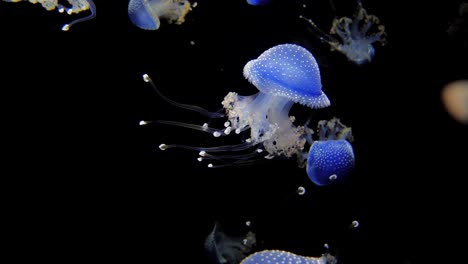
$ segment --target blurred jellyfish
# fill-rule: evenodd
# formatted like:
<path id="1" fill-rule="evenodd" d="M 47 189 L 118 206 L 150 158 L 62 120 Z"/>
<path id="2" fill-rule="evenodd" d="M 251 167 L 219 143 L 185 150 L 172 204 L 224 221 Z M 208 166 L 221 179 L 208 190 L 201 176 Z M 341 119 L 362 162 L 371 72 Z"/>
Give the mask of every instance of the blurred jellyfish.
<path id="1" fill-rule="evenodd" d="M 460 39 L 460 40 L 465 47 L 467 47 L 468 45 L 468 2 L 462 2 L 459 7 L 458 12 L 458 16 L 449 23 L 449 27 L 447 28 L 447 32 L 449 36 L 455 39 Z"/>
<path id="2" fill-rule="evenodd" d="M 241 262 L 241 264 L 252 264 L 275 263 L 306 264 L 333 264 L 337 263 L 336 258 L 328 253 L 323 254 L 321 257 L 314 257 L 302 256 L 291 253 L 286 251 L 278 250 L 263 250 L 250 255 Z"/>
<path id="3" fill-rule="evenodd" d="M 251 253 L 253 247 L 256 243 L 256 238 L 255 233 L 249 232 L 243 237 L 234 237 L 226 235 L 221 229 L 219 223 L 216 222 L 213 229 L 207 237 L 205 241 L 205 249 L 212 261 L 217 264 L 237 264 L 249 254 Z"/>
<path id="4" fill-rule="evenodd" d="M 39 3 L 47 10 L 50 11 L 56 9 L 61 13 L 65 12 L 69 15 L 75 14 L 79 13 L 83 11 L 90 10 L 91 13 L 88 16 L 77 19 L 69 23 L 62 26 L 62 31 L 67 31 L 75 24 L 86 21 L 92 19 L 96 16 L 96 6 L 92 0 L 67 0 L 69 4 L 67 6 L 60 4 L 58 0 L 30 0 L 28 1 L 34 4 Z M 26 1 L 28 0 L 2 0 L 8 2 L 15 2 Z"/>
<path id="5" fill-rule="evenodd" d="M 166 20 L 170 24 L 174 23 L 178 25 L 182 24 L 185 20 L 185 17 L 188 12 L 192 10 L 190 1 L 184 0 L 130 0 L 128 6 L 128 14 L 131 21 L 135 26 L 145 30 L 157 30 L 160 26 L 162 20 Z"/>
<path id="6" fill-rule="evenodd" d="M 244 75 L 259 91 L 251 96 L 241 96 L 234 92 L 227 93 L 222 103 L 225 114 L 218 112 L 213 113 L 197 106 L 187 105 L 174 102 L 162 95 L 148 76 L 144 76 L 145 81 L 150 82 L 157 93 L 168 102 L 179 107 L 196 111 L 212 118 L 227 117 L 224 127 L 219 129 L 213 128 L 206 123 L 202 125 L 189 124 L 175 121 L 158 120 L 152 122 L 180 126 L 210 133 L 215 137 L 227 136 L 232 133 L 245 135 L 249 137 L 239 144 L 213 147 L 198 147 L 174 144 L 173 145 L 161 144 L 159 149 L 164 150 L 171 148 L 181 148 L 199 151 L 199 161 L 214 160 L 219 164 L 210 163 L 207 167 L 217 167 L 249 164 L 256 162 L 255 158 L 270 159 L 277 157 L 289 159 L 296 156 L 299 167 L 304 168 L 307 162 L 309 176 L 316 184 L 323 185 L 333 181 L 322 178 L 330 179 L 331 174 L 343 175 L 350 168 L 344 167 L 350 164 L 352 149 L 343 148 L 344 140 L 351 139 L 351 129 L 346 127 L 335 118 L 321 123 L 330 125 L 320 127 L 320 137 L 317 144 L 313 137 L 313 130 L 306 125 L 293 125 L 294 117 L 288 115 L 293 104 L 298 103 L 311 108 L 323 108 L 330 105 L 330 101 L 322 90 L 320 71 L 313 55 L 303 47 L 293 44 L 282 44 L 271 48 L 262 53 L 258 58 L 250 61 L 246 64 L 243 71 Z M 141 126 L 151 122 L 141 121 Z M 309 152 L 307 146 L 312 146 Z M 247 153 L 243 152 L 253 150 Z"/>
<path id="7" fill-rule="evenodd" d="M 457 121 L 463 124 L 468 124 L 468 80 L 460 80 L 449 83 L 445 86 L 442 91 L 441 96 L 443 104 L 446 110 L 450 115 L 453 118 Z"/>
<path id="8" fill-rule="evenodd" d="M 272 2 L 272 0 L 247 0 L 247 3 L 251 5 L 258 6 L 262 5 L 266 5 Z"/>
<path id="9" fill-rule="evenodd" d="M 375 52 L 373 45 L 374 42 L 380 42 L 383 46 L 386 42 L 385 26 L 378 24 L 380 23 L 379 18 L 374 15 L 370 14 L 364 9 L 360 0 L 356 1 L 358 5 L 353 19 L 347 17 L 335 18 L 332 23 L 330 34 L 328 34 L 321 30 L 312 20 L 301 15 L 300 17 L 308 22 L 321 41 L 327 43 L 331 46 L 331 51 L 336 50 L 347 56 L 348 59 L 358 65 L 370 62 Z M 376 32 L 371 34 L 369 32 L 373 26 L 376 27 Z M 339 39 L 333 36 L 331 35 L 337 35 Z M 334 9 L 333 3 L 331 8 Z"/>

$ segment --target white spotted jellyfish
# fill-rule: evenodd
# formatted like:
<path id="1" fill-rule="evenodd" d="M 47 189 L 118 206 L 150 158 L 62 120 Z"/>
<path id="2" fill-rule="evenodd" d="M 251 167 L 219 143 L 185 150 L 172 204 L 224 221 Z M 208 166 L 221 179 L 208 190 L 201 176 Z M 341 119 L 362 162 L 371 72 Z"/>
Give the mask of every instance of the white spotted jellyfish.
<path id="1" fill-rule="evenodd" d="M 131 21 L 135 26 L 145 30 L 158 30 L 161 24 L 161 20 L 165 20 L 170 24 L 174 23 L 178 25 L 182 24 L 185 20 L 186 14 L 190 11 L 192 6 L 190 2 L 186 0 L 130 0 L 128 6 L 128 14 Z"/>
<path id="2" fill-rule="evenodd" d="M 252 254 L 247 257 L 240 262 L 240 264 L 260 264 L 275 263 L 306 264 L 336 264 L 337 262 L 336 258 L 328 253 L 323 254 L 321 257 L 315 257 L 303 256 L 295 254 L 290 252 L 279 250 L 264 250 Z"/>
<path id="3" fill-rule="evenodd" d="M 314 32 L 322 42 L 328 43 L 330 46 L 332 51 L 337 50 L 346 56 L 348 60 L 358 65 L 361 65 L 370 62 L 375 54 L 374 43 L 379 41 L 383 46 L 386 42 L 385 26 L 381 25 L 378 17 L 368 13 L 363 7 L 361 1 L 358 0 L 358 5 L 356 13 L 352 19 L 348 17 L 335 18 L 332 23 L 330 34 L 326 33 L 317 26 L 312 20 L 301 15 L 300 18 L 306 20 L 311 26 Z M 376 27 L 376 31 L 370 34 L 372 27 Z"/>
<path id="4" fill-rule="evenodd" d="M 244 67 L 243 74 L 259 91 L 253 95 L 241 96 L 234 92 L 227 93 L 222 103 L 225 114 L 218 112 L 213 113 L 197 106 L 182 104 L 173 101 L 161 94 L 148 75 L 144 74 L 144 80 L 150 83 L 158 94 L 171 104 L 207 115 L 211 118 L 228 117 L 222 129 L 211 128 L 207 123 L 200 125 L 190 124 L 174 121 L 141 121 L 140 126 L 154 122 L 184 127 L 210 133 L 215 137 L 227 136 L 231 134 L 246 134 L 247 138 L 238 144 L 212 147 L 198 147 L 175 144 L 160 144 L 159 149 L 180 148 L 199 151 L 199 161 L 208 160 L 214 160 L 218 165 L 211 163 L 207 167 L 218 167 L 250 164 L 255 162 L 254 158 L 259 157 L 269 159 L 277 157 L 288 158 L 296 157 L 299 167 L 305 167 L 309 177 L 315 184 L 322 186 L 346 177 L 354 165 L 354 156 L 353 149 L 348 140 L 352 139 L 351 128 L 346 127 L 336 118 L 326 121 L 319 121 L 319 138 L 315 141 L 312 136 L 314 131 L 306 125 L 297 126 L 293 124 L 295 117 L 288 115 L 293 104 L 298 103 L 313 109 L 323 108 L 330 105 L 330 101 L 322 89 L 319 67 L 313 55 L 305 48 L 295 44 L 280 44 L 265 51 L 256 59 L 249 61 Z M 254 150 L 248 153 L 243 153 L 249 150 Z"/>

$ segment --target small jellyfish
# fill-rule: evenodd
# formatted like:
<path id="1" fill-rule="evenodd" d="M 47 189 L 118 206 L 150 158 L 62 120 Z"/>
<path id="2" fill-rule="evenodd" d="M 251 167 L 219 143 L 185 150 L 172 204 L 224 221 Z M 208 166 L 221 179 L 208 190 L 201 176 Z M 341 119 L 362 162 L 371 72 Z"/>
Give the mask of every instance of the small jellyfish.
<path id="1" fill-rule="evenodd" d="M 288 115 L 295 102 L 313 109 L 328 107 L 331 103 L 322 88 L 319 68 L 314 57 L 306 48 L 293 44 L 283 44 L 272 47 L 264 52 L 256 59 L 249 61 L 245 66 L 243 71 L 245 78 L 257 88 L 258 92 L 252 95 L 242 96 L 234 92 L 228 93 L 222 102 L 225 113 L 207 111 L 201 107 L 177 103 L 162 95 L 148 76 L 144 75 L 145 81 L 150 82 L 155 90 L 163 99 L 176 106 L 201 113 L 211 118 L 228 117 L 223 128 L 213 128 L 206 123 L 202 125 L 189 124 L 175 121 L 141 121 L 139 125 L 145 125 L 153 122 L 184 127 L 210 133 L 215 137 L 227 136 L 231 134 L 242 134 L 248 137 L 238 144 L 212 147 L 198 147 L 175 144 L 161 144 L 159 149 L 180 148 L 199 151 L 199 161 L 214 161 L 218 164 L 209 163 L 208 167 L 212 168 L 226 166 L 251 164 L 258 161 L 254 158 L 272 159 L 276 157 L 289 159 L 296 156 L 299 167 L 304 168 L 308 159 L 310 160 L 307 172 L 312 174 L 315 181 L 324 186 L 323 175 L 333 172 L 340 175 L 345 172 L 343 168 L 334 169 L 326 167 L 320 167 L 320 164 L 333 165 L 341 165 L 340 159 L 347 155 L 333 152 L 344 150 L 335 147 L 336 143 L 325 144 L 325 150 L 329 145 L 332 150 L 325 153 L 316 150 L 323 147 L 322 142 L 314 145 L 313 130 L 306 125 L 296 125 L 292 122 L 295 118 Z M 318 141 L 339 140 L 345 140 L 351 137 L 351 130 L 340 123 L 337 118 L 332 120 L 335 127 L 321 129 L 322 136 Z M 312 151 L 308 151 L 308 147 L 313 146 Z"/>
<path id="2" fill-rule="evenodd" d="M 264 250 L 252 254 L 243 260 L 242 260 L 241 264 L 260 264 L 275 263 L 306 264 L 336 264 L 337 262 L 336 258 L 328 253 L 323 254 L 321 257 L 315 257 L 301 256 L 290 252 L 279 250 Z"/>
<path id="3" fill-rule="evenodd" d="M 307 163 L 306 171 L 311 181 L 320 186 L 327 185 L 333 182 L 344 179 L 354 167 L 355 160 L 354 155 L 353 148 L 350 143 L 352 140 L 351 129 L 342 124 L 337 118 L 334 118 L 329 121 L 320 121 L 318 130 L 319 132 L 319 140 L 315 141 L 310 148 Z"/>
<path id="4" fill-rule="evenodd" d="M 458 80 L 452 82 L 448 84 L 442 89 L 441 96 L 442 101 L 444 106 L 446 110 L 450 115 L 453 119 L 462 124 L 468 124 L 468 80 Z"/>
<path id="5" fill-rule="evenodd" d="M 63 5 L 57 2 L 59 0 L 30 0 L 28 1 L 34 4 L 39 3 L 47 10 L 50 11 L 56 9 L 61 13 L 65 12 L 69 15 L 75 14 L 79 13 L 83 11 L 90 10 L 90 14 L 88 16 L 76 19 L 69 23 L 62 26 L 62 31 L 69 31 L 70 27 L 78 23 L 93 19 L 96 15 L 96 6 L 92 0 L 67 0 L 69 4 L 68 6 Z M 2 0 L 8 2 L 16 2 L 25 1 L 27 0 Z"/>
<path id="6" fill-rule="evenodd" d="M 379 18 L 374 15 L 370 14 L 364 9 L 360 0 L 358 0 L 357 10 L 352 20 L 348 17 L 335 18 L 332 23 L 330 34 L 328 34 L 321 30 L 312 20 L 301 15 L 300 18 L 306 20 L 310 25 L 321 41 L 327 43 L 331 46 L 331 51 L 336 50 L 342 53 L 351 61 L 358 65 L 362 65 L 371 61 L 374 55 L 375 51 L 373 43 L 380 42 L 383 46 L 386 42 L 385 26 L 381 25 Z M 376 27 L 376 32 L 370 33 L 372 26 Z M 334 37 L 336 34 L 339 38 Z M 331 9 L 334 9 L 333 4 Z"/>
<path id="7" fill-rule="evenodd" d="M 254 6 L 258 6 L 270 4 L 273 1 L 271 0 L 247 0 L 247 3 Z"/>
<path id="8" fill-rule="evenodd" d="M 128 14 L 131 21 L 135 26 L 145 30 L 157 30 L 160 26 L 162 20 L 166 20 L 170 24 L 174 23 L 178 25 L 182 24 L 185 20 L 185 15 L 193 9 L 190 2 L 186 0 L 130 0 L 128 6 Z"/>
<path id="9" fill-rule="evenodd" d="M 255 234 L 249 231 L 245 236 L 241 237 L 235 237 L 226 235 L 220 228 L 220 224 L 216 222 L 213 229 L 210 233 L 205 240 L 205 249 L 207 253 L 213 262 L 217 264 L 237 264 L 249 254 L 252 252 L 253 247 L 256 243 L 256 238 Z"/>

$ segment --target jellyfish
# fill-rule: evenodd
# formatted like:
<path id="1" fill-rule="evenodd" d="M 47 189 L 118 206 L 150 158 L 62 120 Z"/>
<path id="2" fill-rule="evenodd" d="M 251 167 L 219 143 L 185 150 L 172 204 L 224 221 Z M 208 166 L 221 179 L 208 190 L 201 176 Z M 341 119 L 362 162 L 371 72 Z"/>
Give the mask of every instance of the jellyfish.
<path id="1" fill-rule="evenodd" d="M 441 99 L 444 106 L 447 112 L 453 119 L 462 124 L 468 124 L 468 80 L 458 80 L 448 83 L 442 90 L 441 95 Z"/>
<path id="2" fill-rule="evenodd" d="M 208 254 L 214 263 L 219 264 L 237 264 L 249 254 L 252 252 L 253 247 L 256 243 L 256 237 L 254 233 L 250 231 L 243 237 L 237 237 L 229 236 L 222 231 L 219 223 L 216 222 L 213 229 L 207 237 L 205 241 L 205 249 Z"/>
<path id="3" fill-rule="evenodd" d="M 321 41 L 330 45 L 332 51 L 337 50 L 346 56 L 349 60 L 358 65 L 361 65 L 370 62 L 375 54 L 374 43 L 379 41 L 382 45 L 386 45 L 386 35 L 384 25 L 380 25 L 380 21 L 377 16 L 370 14 L 364 9 L 360 0 L 357 0 L 357 11 L 352 19 L 348 17 L 334 18 L 330 31 L 330 35 L 321 30 L 312 20 L 301 15 L 300 18 L 308 22 L 312 27 L 312 29 Z M 370 33 L 373 26 L 377 29 L 374 33 Z M 332 9 L 334 9 L 333 1 L 329 1 L 332 5 Z M 334 37 L 336 35 L 339 37 Z"/>
<path id="4" fill-rule="evenodd" d="M 247 2 L 249 5 L 258 6 L 270 4 L 273 1 L 271 0 L 247 0 Z"/>
<path id="5" fill-rule="evenodd" d="M 351 133 L 351 128 L 347 127 L 343 124 L 336 117 L 328 121 L 323 120 L 319 122 L 318 127 L 319 135 L 319 139 L 313 142 L 310 148 L 308 156 L 306 169 L 308 176 L 313 183 L 320 186 L 327 185 L 335 181 L 340 181 L 346 177 L 354 167 L 355 158 L 353 148 L 350 143 L 353 139 Z"/>
<path id="6" fill-rule="evenodd" d="M 243 73 L 245 78 L 259 90 L 256 94 L 243 96 L 233 92 L 229 92 L 222 102 L 224 113 L 216 112 L 210 112 L 200 107 L 177 103 L 165 97 L 154 84 L 148 75 L 144 75 L 144 80 L 152 85 L 155 90 L 163 99 L 176 106 L 201 113 L 213 119 L 223 117 L 227 118 L 223 128 L 213 128 L 206 123 L 202 125 L 190 124 L 174 121 L 159 120 L 155 121 L 141 121 L 139 125 L 145 125 L 154 122 L 188 128 L 210 133 L 215 137 L 227 136 L 234 133 L 244 135 L 248 137 L 238 144 L 210 147 L 199 147 L 174 144 L 162 144 L 158 147 L 162 150 L 173 148 L 181 148 L 199 151 L 199 161 L 213 160 L 219 164 L 208 163 L 209 168 L 237 165 L 243 165 L 255 163 L 257 158 L 267 159 L 280 158 L 289 159 L 295 157 L 299 167 L 304 168 L 308 159 L 309 161 L 307 172 L 313 173 L 313 181 L 323 185 L 327 183 L 322 178 L 328 173 L 327 177 L 349 171 L 345 168 L 335 169 L 330 165 L 341 165 L 342 159 L 351 157 L 348 150 L 337 145 L 341 146 L 341 140 L 351 139 L 351 129 L 340 123 L 338 119 L 332 119 L 331 123 L 336 125 L 323 128 L 323 137 L 316 140 L 313 136 L 313 130 L 307 125 L 294 125 L 295 117 L 289 115 L 291 107 L 296 103 L 315 109 L 323 108 L 329 106 L 330 102 L 326 94 L 322 91 L 322 87 L 319 68 L 313 55 L 305 48 L 295 44 L 280 44 L 265 51 L 256 59 L 251 60 L 244 66 Z M 337 140 L 326 144 L 319 143 L 314 146 L 315 141 L 328 141 Z M 331 149 L 331 151 L 319 151 L 319 148 Z M 313 146 L 312 151 L 307 151 L 307 146 Z M 335 151 L 348 151 L 347 153 L 335 153 Z"/>
<path id="7" fill-rule="evenodd" d="M 190 2 L 186 0 L 130 0 L 128 6 L 128 14 L 131 21 L 135 26 L 145 30 L 157 30 L 160 26 L 161 20 L 165 20 L 170 24 L 174 23 L 178 25 L 182 24 L 185 20 L 186 13 L 190 12 L 192 7 Z"/>
<path id="8" fill-rule="evenodd" d="M 69 31 L 70 27 L 78 23 L 93 19 L 96 15 L 96 6 L 92 0 L 67 0 L 69 4 L 69 7 L 63 5 L 57 2 L 59 0 L 30 0 L 28 1 L 34 4 L 39 3 L 47 10 L 50 11 L 56 9 L 61 13 L 65 12 L 69 15 L 75 14 L 79 13 L 83 11 L 90 10 L 91 13 L 88 16 L 76 19 L 69 23 L 62 26 L 62 31 Z M 8 2 L 16 2 L 25 1 L 27 0 L 2 0 Z"/>
<path id="9" fill-rule="evenodd" d="M 274 263 L 307 264 L 336 264 L 337 262 L 336 258 L 328 253 L 322 254 L 322 257 L 315 257 L 301 256 L 290 252 L 279 250 L 263 250 L 250 255 L 246 258 L 242 260 L 241 264 L 253 264 Z"/>

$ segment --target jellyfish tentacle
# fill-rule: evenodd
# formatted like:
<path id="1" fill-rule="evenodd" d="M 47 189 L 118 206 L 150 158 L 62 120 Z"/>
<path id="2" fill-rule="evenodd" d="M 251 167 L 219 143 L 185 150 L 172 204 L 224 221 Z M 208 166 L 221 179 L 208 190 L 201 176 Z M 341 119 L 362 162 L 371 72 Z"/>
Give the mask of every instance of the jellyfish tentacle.
<path id="1" fill-rule="evenodd" d="M 87 0 L 87 1 L 89 5 L 89 9 L 91 13 L 87 16 L 85 17 L 79 18 L 69 23 L 62 26 L 62 30 L 64 31 L 68 31 L 71 27 L 72 26 L 78 23 L 79 23 L 93 19 L 95 16 L 96 18 L 96 7 L 93 1 L 94 0 Z M 70 14 L 68 11 L 66 12 Z M 72 12 L 71 10 L 70 12 Z"/>
<path id="2" fill-rule="evenodd" d="M 216 112 L 212 112 L 205 109 L 199 106 L 195 105 L 179 103 L 171 99 L 164 95 L 151 79 L 148 74 L 143 74 L 143 80 L 151 85 L 153 89 L 158 95 L 160 97 L 165 101 L 174 106 L 177 107 L 188 110 L 194 111 L 199 113 L 210 118 L 220 118 L 225 116 L 222 112 L 218 111 Z"/>

